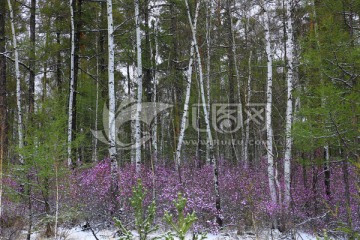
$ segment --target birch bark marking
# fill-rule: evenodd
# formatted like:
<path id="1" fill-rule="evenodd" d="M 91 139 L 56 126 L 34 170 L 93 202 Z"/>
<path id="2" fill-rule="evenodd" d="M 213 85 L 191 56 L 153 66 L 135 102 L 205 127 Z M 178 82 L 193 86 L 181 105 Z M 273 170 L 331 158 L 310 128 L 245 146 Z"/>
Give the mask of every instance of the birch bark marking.
<path id="1" fill-rule="evenodd" d="M 23 149 L 23 138 L 22 119 L 22 115 L 21 94 L 21 82 L 20 78 L 19 59 L 17 46 L 16 31 L 15 32 L 14 16 L 12 6 L 10 0 L 8 0 L 8 2 L 10 17 L 12 34 L 12 38 L 14 53 L 15 67 L 16 87 L 17 109 L 17 115 L 18 121 L 17 125 L 18 135 L 18 145 L 19 149 Z M 19 156 L 19 160 L 21 164 L 25 163 L 21 154 Z"/>
<path id="2" fill-rule="evenodd" d="M 72 108 L 73 110 L 74 92 L 74 72 L 75 52 L 75 34 L 74 17 L 73 0 L 70 0 L 70 4 L 71 24 L 71 51 L 70 78 L 70 89 L 69 93 L 68 114 L 68 132 L 67 130 L 68 138 L 68 144 L 67 148 L 68 158 L 68 164 L 69 168 L 72 164 L 72 160 L 71 158 L 72 152 L 72 146 L 71 148 L 72 140 L 72 133 L 73 113 Z"/>
<path id="3" fill-rule="evenodd" d="M 139 174 L 141 169 L 141 133 L 140 116 L 142 105 L 142 59 L 141 38 L 140 25 L 139 0 L 135 0 L 135 13 L 136 35 L 136 40 L 137 62 L 137 82 L 138 86 L 137 93 L 137 101 L 135 119 L 135 147 L 136 151 L 135 155 L 136 169 L 137 174 Z"/>
<path id="4" fill-rule="evenodd" d="M 286 44 L 287 68 L 286 78 L 287 80 L 287 98 L 286 117 L 285 138 L 285 142 L 284 167 L 284 180 L 285 184 L 284 197 L 284 206 L 288 208 L 290 201 L 291 167 L 291 162 L 292 154 L 291 156 L 292 146 L 292 137 L 291 132 L 293 112 L 293 98 L 292 94 L 293 90 L 293 59 L 294 47 L 293 32 L 291 10 L 291 0 L 285 0 L 286 16 L 286 37 L 287 35 Z"/>
<path id="5" fill-rule="evenodd" d="M 184 0 L 185 2 L 188 15 L 189 23 L 192 33 L 194 45 L 196 51 L 197 61 L 199 68 L 199 72 L 201 96 L 202 101 L 206 128 L 207 136 L 207 146 L 210 152 L 209 156 L 210 156 L 209 162 L 212 163 L 214 172 L 214 177 L 215 199 L 215 203 L 217 212 L 216 215 L 216 221 L 219 226 L 222 227 L 221 210 L 221 201 L 219 189 L 218 174 L 218 170 L 216 158 L 214 158 L 213 145 L 213 141 L 210 126 L 208 113 L 206 104 L 204 88 L 203 75 L 202 70 L 201 57 L 196 38 L 196 34 L 194 26 L 193 26 L 189 8 L 188 1 Z M 197 8 L 201 2 L 200 0 L 197 4 Z"/>

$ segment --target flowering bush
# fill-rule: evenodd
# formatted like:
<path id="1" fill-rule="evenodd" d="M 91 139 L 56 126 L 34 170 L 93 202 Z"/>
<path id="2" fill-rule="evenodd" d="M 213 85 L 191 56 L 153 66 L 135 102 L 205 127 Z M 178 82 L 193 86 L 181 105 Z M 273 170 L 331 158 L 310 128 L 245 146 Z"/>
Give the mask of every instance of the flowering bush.
<path id="1" fill-rule="evenodd" d="M 267 172 L 267 164 L 265 160 L 247 168 L 240 164 L 235 164 L 219 160 L 219 186 L 221 198 L 222 215 L 225 225 L 246 226 L 260 225 L 269 227 L 273 218 L 281 219 L 294 226 L 301 227 L 310 231 L 314 229 L 334 228 L 347 221 L 347 212 L 343 176 L 341 163 L 334 163 L 330 166 L 331 172 L 331 196 L 326 196 L 323 166 L 304 167 L 300 164 L 295 163 L 292 165 L 291 206 L 286 212 L 281 205 L 272 203 L 269 194 Z M 117 203 L 115 211 L 110 193 L 111 180 L 110 175 L 110 162 L 107 158 L 86 168 L 78 169 L 59 180 L 59 201 L 60 213 L 65 213 L 75 209 L 81 213 L 80 219 L 94 222 L 111 224 L 113 217 L 120 219 L 125 225 L 131 223 L 131 217 L 134 213 L 129 201 L 132 196 L 132 190 L 137 181 L 135 166 L 127 164 L 119 168 Z M 142 183 L 147 192 L 144 203 L 147 207 L 154 199 L 157 207 L 156 221 L 161 224 L 165 211 L 175 214 L 177 212 L 173 204 L 180 192 L 187 200 L 186 213 L 195 212 L 198 219 L 194 227 L 199 231 L 204 230 L 216 230 L 215 217 L 216 213 L 213 180 L 213 170 L 211 166 L 195 167 L 189 163 L 181 165 L 181 179 L 173 167 L 158 165 L 155 171 L 145 166 L 141 170 Z M 360 224 L 358 191 L 356 187 L 357 176 L 355 167 L 349 167 L 349 174 L 351 210 L 353 228 L 359 229 Z M 26 202 L 14 197 L 3 197 L 4 209 L 20 209 L 21 214 L 26 216 Z M 5 189 L 13 189 L 8 192 L 20 192 L 19 186 L 13 179 L 4 179 Z M 33 212 L 41 212 L 43 208 L 40 201 L 34 201 Z M 55 208 L 55 191 L 52 191 L 50 200 L 52 212 Z M 41 199 L 41 192 L 33 192 L 33 198 Z M 282 172 L 279 172 L 280 188 L 283 188 Z"/>

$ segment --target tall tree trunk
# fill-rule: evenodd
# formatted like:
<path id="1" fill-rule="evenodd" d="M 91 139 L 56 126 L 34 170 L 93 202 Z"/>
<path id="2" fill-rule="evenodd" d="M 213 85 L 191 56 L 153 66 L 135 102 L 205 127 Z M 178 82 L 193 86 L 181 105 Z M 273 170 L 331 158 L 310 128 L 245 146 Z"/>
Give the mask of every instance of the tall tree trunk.
<path id="1" fill-rule="evenodd" d="M 293 105 L 293 98 L 292 94 L 293 90 L 293 73 L 294 68 L 293 64 L 294 50 L 294 39 L 292 21 L 291 11 L 292 9 L 291 4 L 291 0 L 285 0 L 286 16 L 286 37 L 287 35 L 286 44 L 287 70 L 286 76 L 287 82 L 287 98 L 286 115 L 285 138 L 285 143 L 284 166 L 284 180 L 285 184 L 284 199 L 284 206 L 288 208 L 290 201 L 290 196 L 291 192 L 290 190 L 291 180 L 291 176 L 292 140 L 291 127 L 292 129 Z"/>
<path id="2" fill-rule="evenodd" d="M 209 162 L 213 164 L 214 176 L 215 199 L 216 211 L 217 209 L 216 218 L 216 222 L 221 228 L 223 221 L 221 217 L 221 201 L 219 187 L 218 169 L 217 162 L 216 158 L 214 158 L 213 144 L 213 140 L 211 131 L 210 126 L 209 117 L 206 104 L 204 88 L 203 72 L 202 71 L 201 57 L 196 37 L 196 32 L 192 22 L 189 6 L 187 0 L 185 0 L 189 22 L 190 27 L 192 32 L 192 37 L 194 45 L 197 58 L 196 58 L 199 69 L 199 78 L 200 82 L 201 98 L 202 102 L 205 121 L 207 137 L 207 146 L 210 152 L 209 156 L 210 158 Z M 197 7 L 198 8 L 201 1 L 199 1 Z"/>
<path id="3" fill-rule="evenodd" d="M 156 105 L 157 99 L 157 86 L 158 82 L 157 65 L 159 61 L 158 37 L 157 35 L 158 33 L 158 23 L 157 21 L 153 21 L 152 25 L 154 37 L 154 42 L 152 50 L 152 66 L 153 72 L 152 74 L 154 79 L 153 86 L 153 92 L 151 101 Z M 153 151 L 152 155 L 155 165 L 156 165 L 158 158 L 158 144 L 157 137 L 158 119 L 159 118 L 155 117 L 154 122 L 154 124 L 152 128 L 152 143 Z"/>
<path id="4" fill-rule="evenodd" d="M 115 87 L 114 70 L 115 72 L 114 53 L 114 31 L 112 11 L 112 0 L 107 0 L 107 10 L 108 32 L 108 86 L 109 108 L 109 145 L 110 143 L 109 150 L 109 155 L 112 162 L 116 162 L 117 155 L 116 144 L 116 124 L 115 120 L 116 108 Z"/>
<path id="5" fill-rule="evenodd" d="M 244 152 L 244 160 L 246 168 L 248 166 L 250 161 L 249 156 L 249 150 L 250 132 L 250 123 L 249 121 L 246 125 L 245 132 Z M 252 51 L 250 49 L 250 52 L 248 62 L 248 76 L 247 89 L 246 100 L 246 104 L 248 107 L 251 101 L 252 90 L 251 87 L 251 82 L 252 78 L 251 67 Z"/>
<path id="6" fill-rule="evenodd" d="M 181 162 L 181 152 L 184 136 L 185 134 L 186 124 L 188 117 L 189 103 L 191 90 L 192 78 L 192 70 L 194 58 L 194 43 L 195 45 L 194 39 L 192 39 L 190 47 L 190 55 L 187 72 L 186 77 L 187 80 L 186 91 L 184 106 L 183 114 L 182 116 L 180 129 L 179 138 L 177 142 L 177 146 L 176 150 L 175 159 L 176 169 L 179 169 Z M 200 3 L 200 1 L 198 1 L 196 6 L 195 17 L 194 16 L 193 30 L 196 34 L 197 26 L 197 22 Z"/>
<path id="7" fill-rule="evenodd" d="M 139 6 L 139 0 L 135 0 L 135 13 L 136 35 L 136 41 L 137 63 L 137 101 L 135 119 L 135 145 L 136 153 L 135 157 L 136 167 L 136 171 L 139 177 L 141 167 L 141 124 L 140 120 L 142 104 L 142 59 L 141 38 L 140 23 L 141 23 L 140 19 Z"/>
<path id="8" fill-rule="evenodd" d="M 22 114 L 21 92 L 21 81 L 20 77 L 19 60 L 17 45 L 16 33 L 15 28 L 14 19 L 14 15 L 11 3 L 11 0 L 8 0 L 8 3 L 10 15 L 12 34 L 13 47 L 14 51 L 15 65 L 16 86 L 17 108 L 17 117 L 18 123 L 17 121 L 18 137 L 18 146 L 20 150 L 23 148 L 24 141 L 23 138 Z M 21 154 L 19 154 L 19 160 L 22 165 L 24 162 L 23 158 Z"/>
<path id="9" fill-rule="evenodd" d="M 74 94 L 75 88 L 74 90 L 75 79 L 74 81 L 75 73 L 74 69 L 75 57 L 75 34 L 74 13 L 74 5 L 73 1 L 75 0 L 70 0 L 71 30 L 71 52 L 70 79 L 70 83 L 68 107 L 68 129 L 67 133 L 68 137 L 67 141 L 68 141 L 67 151 L 68 157 L 68 167 L 72 166 L 72 140 L 73 133 L 72 135 L 73 125 L 73 116 L 74 98 Z"/>
<path id="10" fill-rule="evenodd" d="M 206 42 L 207 56 L 206 69 L 207 67 L 206 74 L 207 72 L 206 79 L 206 98 L 208 105 L 208 111 L 210 115 L 210 87 L 211 77 L 210 72 L 211 74 L 211 45 L 212 41 L 211 41 L 212 19 L 211 17 L 214 11 L 214 8 L 213 1 L 211 0 L 206 4 L 208 4 L 206 14 Z M 209 155 L 210 153 L 210 149 L 206 147 L 206 160 L 210 159 Z M 206 163 L 209 164 L 211 163 Z"/>
<path id="11" fill-rule="evenodd" d="M 275 169 L 273 149 L 273 139 L 272 116 L 272 83 L 273 85 L 272 56 L 271 41 L 269 23 L 270 18 L 268 12 L 269 8 L 266 4 L 264 11 L 264 25 L 266 46 L 267 64 L 267 87 L 266 94 L 267 98 L 266 107 L 266 126 L 267 138 L 266 143 L 267 147 L 268 175 L 269 187 L 271 200 L 273 204 L 277 204 L 277 195 L 275 177 Z"/>
<path id="12" fill-rule="evenodd" d="M 115 69 L 114 48 L 114 34 L 113 17 L 112 0 L 107 0 L 107 15 L 108 37 L 108 85 L 109 107 L 109 121 L 108 125 L 109 129 L 109 152 L 111 164 L 111 193 L 112 203 L 114 208 L 111 210 L 111 214 L 114 214 L 117 204 L 116 198 L 118 189 L 118 180 L 117 176 L 118 166 L 117 160 L 116 137 L 116 107 L 115 86 L 114 73 Z"/>
<path id="13" fill-rule="evenodd" d="M 80 51 L 81 30 L 82 22 L 82 0 L 74 0 L 74 3 L 73 1 L 75 11 L 74 12 L 74 19 L 75 35 L 74 42 L 75 46 L 74 59 L 74 86 L 73 84 L 74 90 L 73 94 L 72 123 L 72 141 L 75 141 L 77 136 L 77 108 L 78 80 L 78 76 L 80 61 L 79 51 Z M 80 158 L 79 149 L 76 148 L 73 154 L 73 158 L 76 159 L 75 162 L 77 161 L 77 158 Z"/>
<path id="14" fill-rule="evenodd" d="M 35 28 L 36 24 L 35 19 L 36 4 L 36 0 L 31 0 L 30 13 L 30 44 L 29 63 L 29 67 L 30 71 L 29 76 L 29 113 L 31 114 L 34 110 L 34 103 L 35 83 L 35 42 L 36 38 L 35 37 Z"/>
<path id="15" fill-rule="evenodd" d="M 0 54 L 0 218 L 2 217 L 3 209 L 2 201 L 3 189 L 3 165 L 6 157 L 7 151 L 7 108 L 6 93 L 7 89 L 6 78 L 6 55 Z M 6 7 L 6 0 L 0 0 L 0 53 L 4 53 L 5 53 L 6 49 L 5 29 Z"/>

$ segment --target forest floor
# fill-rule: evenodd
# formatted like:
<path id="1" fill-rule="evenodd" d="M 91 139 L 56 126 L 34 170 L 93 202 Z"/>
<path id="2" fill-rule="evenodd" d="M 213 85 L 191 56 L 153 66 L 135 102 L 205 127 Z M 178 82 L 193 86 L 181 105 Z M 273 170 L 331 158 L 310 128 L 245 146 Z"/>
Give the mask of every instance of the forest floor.
<path id="1" fill-rule="evenodd" d="M 207 234 L 206 239 L 211 240 L 285 240 L 289 239 L 294 240 L 312 240 L 323 239 L 321 238 L 316 238 L 316 236 L 300 231 L 292 234 L 292 237 L 288 234 L 283 234 L 277 231 L 266 229 L 268 230 L 262 230 L 255 234 L 254 232 L 248 232 L 242 235 L 238 235 L 235 231 L 227 231 L 217 234 Z M 102 240 L 115 240 L 120 238 L 116 237 L 115 230 L 97 230 L 93 233 L 89 230 L 84 231 L 79 227 L 75 228 L 69 229 L 60 229 L 58 233 L 58 238 L 56 239 L 63 240 Z M 41 237 L 39 233 L 34 233 L 31 238 L 31 240 L 45 240 L 46 238 Z M 185 238 L 189 240 L 193 239 L 191 234 L 187 234 L 189 235 Z M 152 236 L 153 237 L 161 236 L 161 233 L 157 233 Z M 135 231 L 133 235 L 136 235 Z M 94 233 L 96 236 L 95 238 Z"/>

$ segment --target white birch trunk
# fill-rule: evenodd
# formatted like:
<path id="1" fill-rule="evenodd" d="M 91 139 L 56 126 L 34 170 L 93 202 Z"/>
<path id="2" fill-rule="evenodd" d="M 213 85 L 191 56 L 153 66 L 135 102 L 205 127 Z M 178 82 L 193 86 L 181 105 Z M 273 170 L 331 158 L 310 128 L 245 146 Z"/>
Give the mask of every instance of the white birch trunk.
<path id="1" fill-rule="evenodd" d="M 244 151 L 244 158 L 245 166 L 246 168 L 249 164 L 249 149 L 250 131 L 250 122 L 246 124 L 245 134 Z M 251 89 L 251 82 L 252 78 L 251 67 L 252 51 L 250 51 L 248 62 L 248 78 L 247 89 L 246 104 L 249 105 L 251 101 L 252 90 Z"/>
<path id="2" fill-rule="evenodd" d="M 69 98 L 68 109 L 68 132 L 67 130 L 68 138 L 68 144 L 67 148 L 68 158 L 68 166 L 70 167 L 72 164 L 72 130 L 73 110 L 72 112 L 73 107 L 74 91 L 74 73 L 75 53 L 75 32 L 74 17 L 73 0 L 70 0 L 70 4 L 71 24 L 71 53 L 70 80 Z"/>
<path id="3" fill-rule="evenodd" d="M 157 36 L 158 30 L 158 23 L 156 22 L 154 27 L 155 41 L 155 55 L 154 57 L 155 61 L 153 64 L 153 70 L 154 68 L 153 74 L 154 80 L 152 100 L 154 103 L 156 109 L 157 93 L 157 88 L 158 78 L 157 69 L 157 65 L 159 61 L 158 44 L 158 40 Z M 154 124 L 152 128 L 152 138 L 153 154 L 153 158 L 155 163 L 157 163 L 158 157 L 158 146 L 157 135 L 158 119 L 156 116 L 154 119 Z"/>
<path id="4" fill-rule="evenodd" d="M 177 148 L 175 156 L 175 164 L 177 170 L 180 165 L 181 161 L 181 151 L 184 137 L 185 133 L 186 124 L 188 116 L 189 104 L 191 88 L 192 80 L 192 70 L 194 58 L 194 46 L 195 44 L 194 39 L 192 39 L 190 49 L 190 57 L 188 65 L 187 73 L 186 74 L 187 82 L 185 100 L 183 113 L 181 121 L 179 137 L 177 145 Z M 197 3 L 196 10 L 194 20 L 193 28 L 196 33 L 197 24 L 197 21 L 199 9 L 200 1 Z M 190 19 L 191 23 L 192 25 L 192 19 L 191 21 Z"/>
<path id="5" fill-rule="evenodd" d="M 287 38 L 286 43 L 287 68 L 286 78 L 287 80 L 287 98 L 286 117 L 285 138 L 285 142 L 284 167 L 284 180 L 285 184 L 284 195 L 284 206 L 288 208 L 290 201 L 290 192 L 291 170 L 291 162 L 292 154 L 291 156 L 292 146 L 292 137 L 291 133 L 293 110 L 293 98 L 292 94 L 293 88 L 293 59 L 294 47 L 293 32 L 291 10 L 291 0 L 285 0 L 286 14 L 286 34 Z"/>
<path id="6" fill-rule="evenodd" d="M 202 70 L 201 57 L 197 42 L 196 35 L 196 30 L 193 25 L 189 8 L 188 1 L 184 0 L 185 2 L 188 15 L 189 23 L 192 33 L 192 41 L 194 45 L 196 52 L 197 59 L 197 63 L 199 70 L 199 75 L 201 96 L 203 107 L 206 128 L 207 136 L 207 146 L 210 152 L 208 162 L 212 163 L 214 172 L 214 183 L 216 207 L 217 212 L 216 217 L 216 221 L 221 228 L 222 224 L 222 220 L 220 215 L 221 209 L 221 202 L 219 189 L 218 174 L 218 170 L 216 158 L 214 158 L 213 146 L 213 142 L 212 135 L 210 127 L 209 117 L 206 104 L 204 88 L 203 74 Z M 196 12 L 198 12 L 201 0 L 197 2 Z"/>
<path id="7" fill-rule="evenodd" d="M 211 77 L 210 79 L 211 67 L 211 54 L 210 50 L 211 46 L 211 32 L 212 26 L 211 21 L 211 17 L 213 13 L 213 1 L 209 0 L 208 5 L 207 15 L 206 18 L 206 36 L 207 56 L 207 64 L 206 62 L 207 72 L 206 91 L 206 97 L 208 104 L 208 111 L 210 115 L 210 85 Z M 206 160 L 210 159 L 210 152 L 209 148 L 206 148 Z M 206 163 L 209 164 L 211 163 Z"/>
<path id="8" fill-rule="evenodd" d="M 142 55 L 141 42 L 140 21 L 139 4 L 139 0 L 135 0 L 135 13 L 136 35 L 136 40 L 137 62 L 137 82 L 138 86 L 137 93 L 137 103 L 135 119 L 135 147 L 136 151 L 135 155 L 136 169 L 137 174 L 139 174 L 141 169 L 141 132 L 140 117 L 142 105 Z"/>
<path id="9" fill-rule="evenodd" d="M 273 76 L 272 65 L 272 56 L 271 41 L 269 25 L 269 16 L 267 12 L 269 8 L 264 9 L 264 25 L 266 46 L 267 64 L 267 89 L 266 93 L 267 97 L 266 110 L 265 115 L 266 113 L 266 124 L 267 138 L 266 143 L 267 147 L 268 175 L 269 187 L 272 204 L 277 204 L 277 197 L 275 181 L 275 168 L 273 154 L 273 140 L 272 117 L 272 80 Z"/>
<path id="10" fill-rule="evenodd" d="M 17 108 L 17 115 L 18 121 L 17 125 L 18 131 L 18 145 L 19 149 L 22 149 L 24 144 L 23 139 L 22 118 L 21 94 L 21 82 L 20 78 L 19 61 L 18 51 L 17 47 L 16 30 L 15 32 L 14 16 L 12 7 L 11 2 L 12 1 L 8 0 L 9 11 L 11 23 L 12 37 L 13 46 L 14 52 L 15 68 L 16 86 Z M 20 153 L 19 158 L 19 160 L 22 165 L 24 162 L 23 157 Z"/>
<path id="11" fill-rule="evenodd" d="M 116 124 L 115 120 L 116 108 L 115 85 L 114 74 L 115 69 L 114 56 L 114 31 L 112 11 L 112 0 L 107 0 L 107 13 L 108 35 L 108 78 L 109 110 L 109 153 L 111 161 L 114 162 L 114 167 L 117 167 L 116 160 L 117 155 L 116 144 Z"/>

